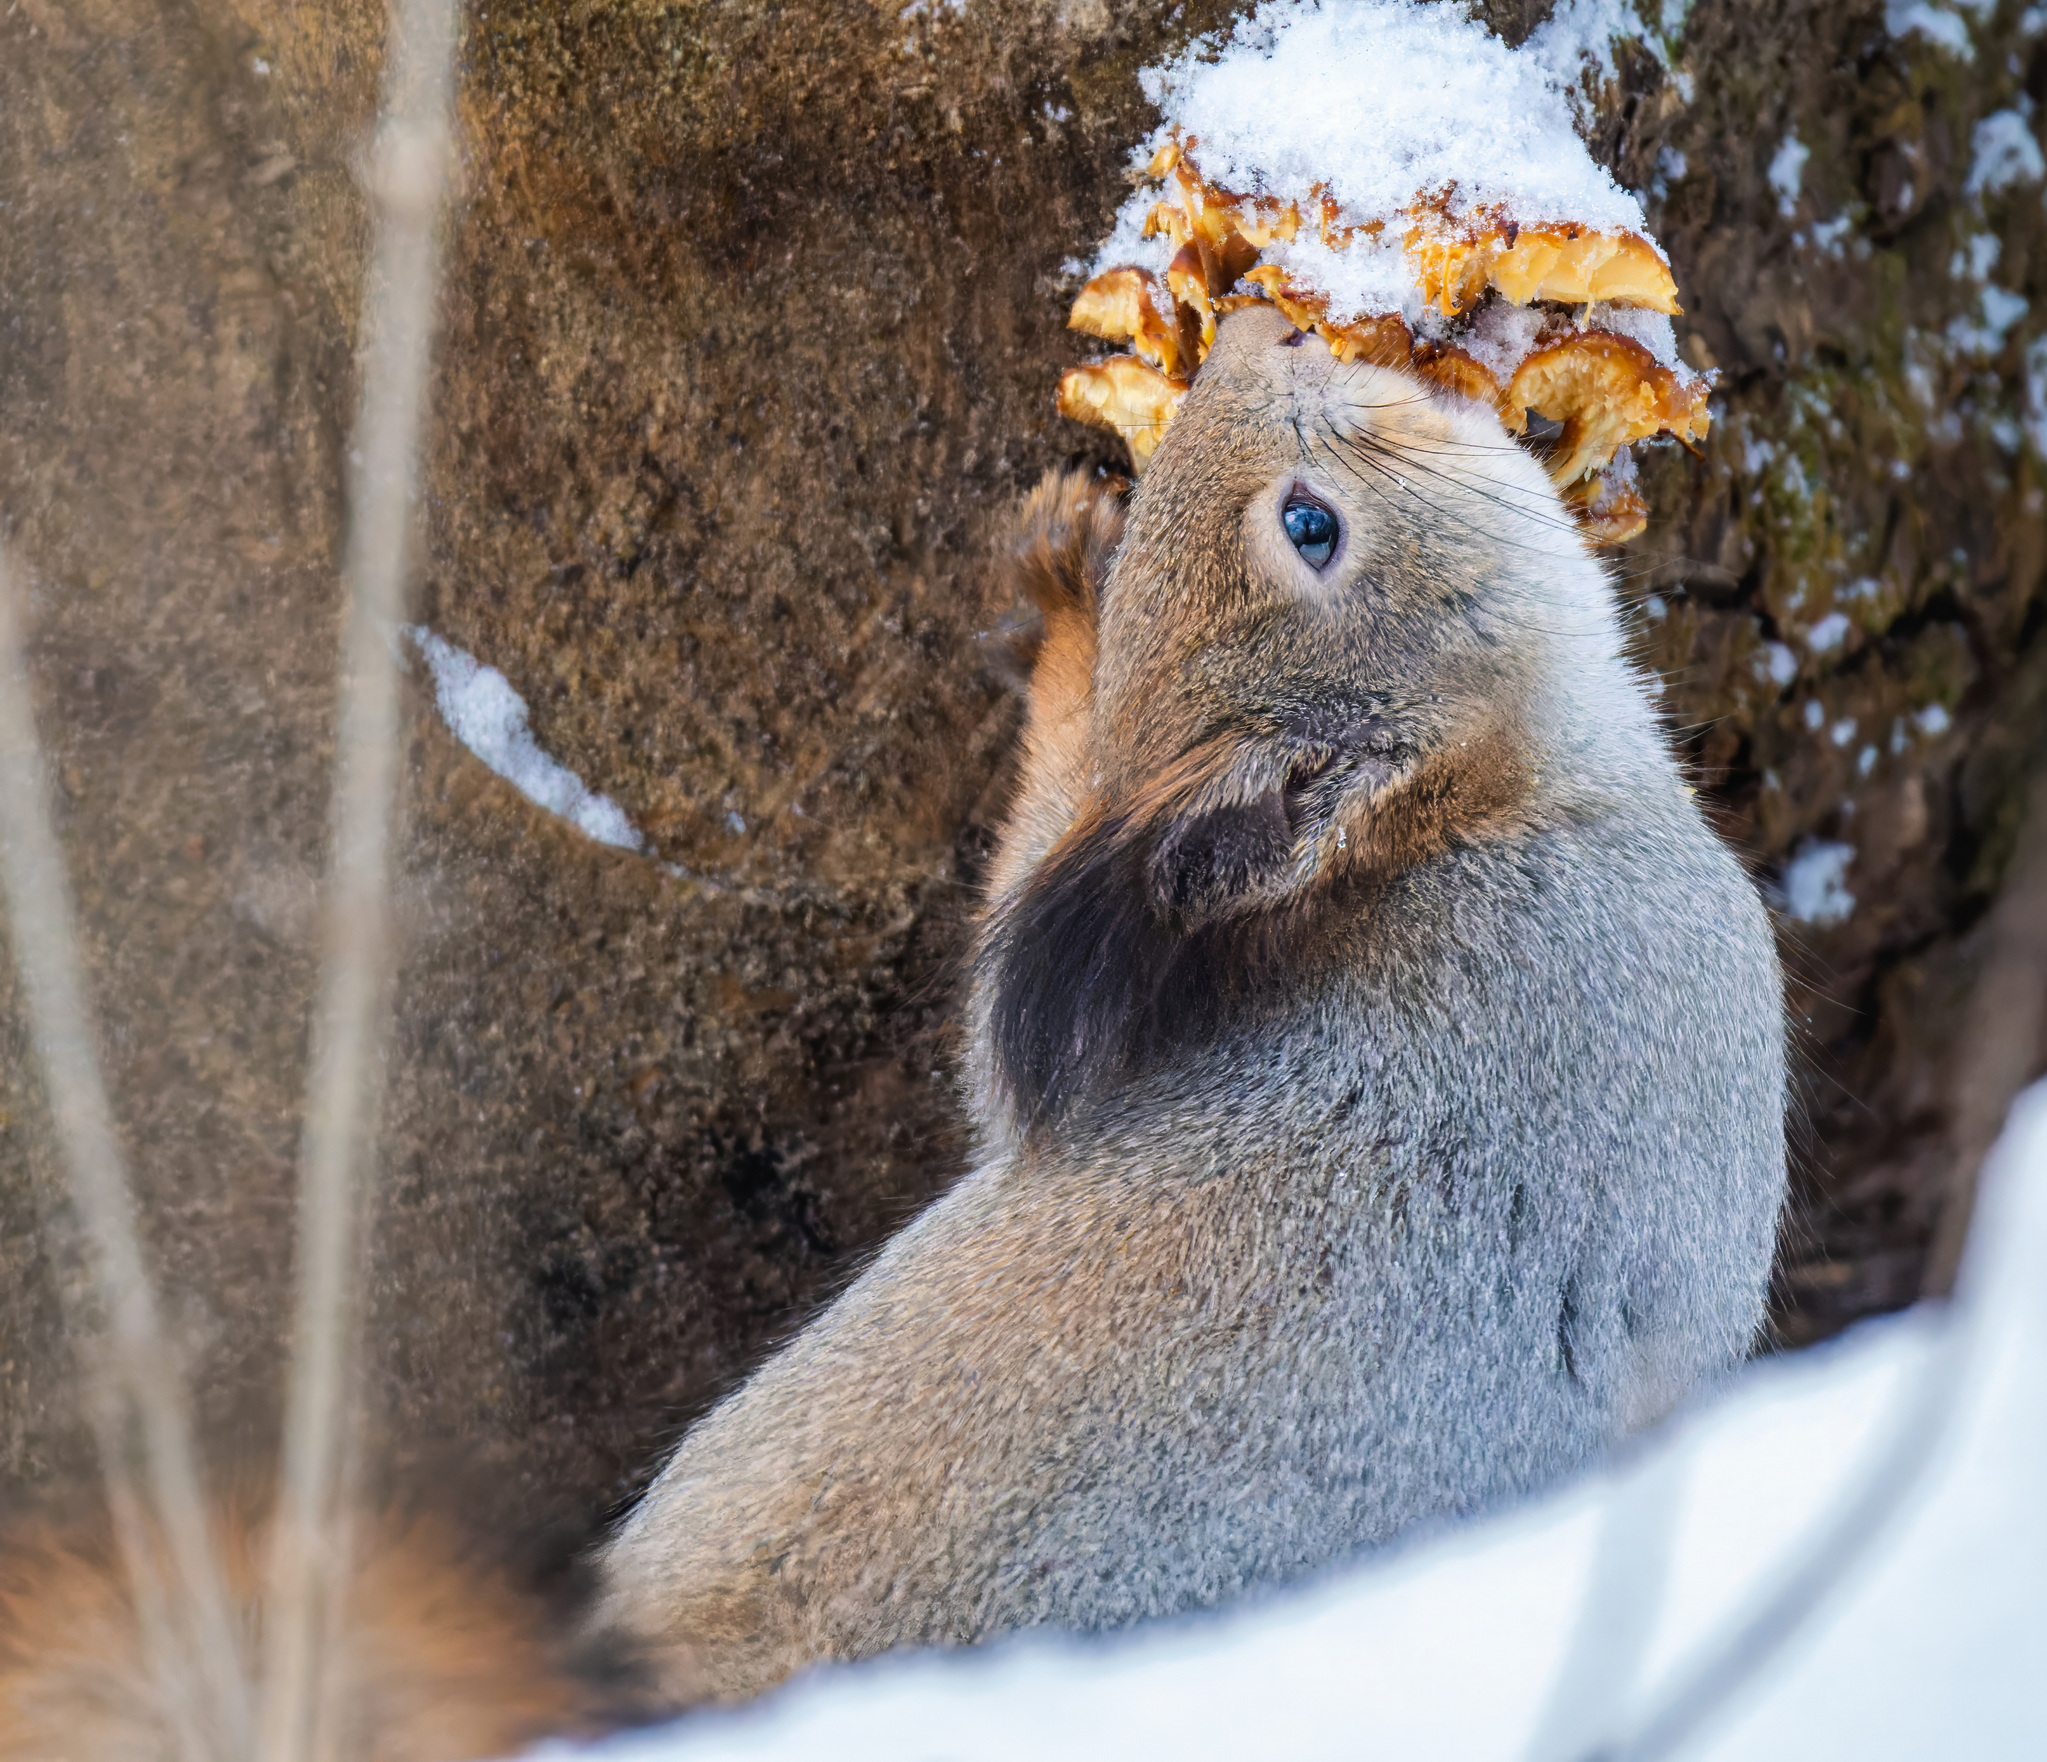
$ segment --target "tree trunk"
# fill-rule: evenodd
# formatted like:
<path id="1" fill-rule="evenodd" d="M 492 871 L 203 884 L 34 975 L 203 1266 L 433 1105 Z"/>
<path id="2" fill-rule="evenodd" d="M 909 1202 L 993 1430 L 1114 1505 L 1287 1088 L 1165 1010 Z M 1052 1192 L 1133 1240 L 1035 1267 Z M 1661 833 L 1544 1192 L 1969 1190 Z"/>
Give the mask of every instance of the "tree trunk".
<path id="1" fill-rule="evenodd" d="M 609 849 L 529 803 L 450 737 L 416 662 L 397 1024 L 390 1047 L 373 1324 L 380 1422 L 394 1464 L 470 1474 L 485 1508 L 573 1541 L 671 1436 L 962 1166 L 948 1060 L 952 975 L 1019 716 L 993 653 L 986 565 L 1008 507 L 1050 464 L 1111 454 L 1051 411 L 1053 380 L 1086 349 L 1063 325 L 1071 273 L 1105 231 L 1149 117 L 1136 72 L 1230 15 L 1207 0 L 932 0 L 927 4 L 495 0 L 470 10 L 461 83 L 466 162 L 446 288 L 419 618 L 523 693 L 538 743 L 625 810 L 648 850 Z M 1723 376 L 1704 453 L 1651 455 L 1652 528 L 1622 557 L 1623 597 L 1704 794 L 1782 904 L 1801 1057 L 1798 1193 L 1780 1283 L 1780 1336 L 1797 1344 L 1917 1294 L 1940 1211 L 1990 1112 L 2039 1064 L 2038 1010 L 1994 1035 L 1971 1000 L 1993 936 L 2047 697 L 2040 619 L 2047 358 L 2030 350 L 2043 213 L 2029 111 L 2047 66 L 2010 8 L 1896 40 L 1876 2 L 1699 0 L 1666 63 L 1636 44 L 1590 98 L 1596 150 L 1644 198 L 1679 273 L 1689 357 Z M 383 14 L 371 0 L 17 0 L 0 29 L 0 527 L 34 589 L 34 673 L 117 1098 L 162 1275 L 216 1435 L 258 1452 L 275 1413 L 339 637 L 336 565 L 365 220 L 353 172 L 375 100 Z M 44 1108 L 10 1002 L 0 1128 L 0 1478 L 16 1489 L 68 1473 L 84 1448 L 54 1294 L 70 1255 L 51 1211 Z M 1511 37 L 1548 9 L 1491 6 Z"/>

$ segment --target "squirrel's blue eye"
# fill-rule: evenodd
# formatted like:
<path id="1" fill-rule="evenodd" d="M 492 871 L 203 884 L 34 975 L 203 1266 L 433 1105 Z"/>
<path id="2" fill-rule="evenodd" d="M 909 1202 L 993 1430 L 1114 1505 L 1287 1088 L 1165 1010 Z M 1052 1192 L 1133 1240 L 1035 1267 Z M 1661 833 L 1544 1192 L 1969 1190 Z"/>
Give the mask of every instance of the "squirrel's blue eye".
<path id="1" fill-rule="evenodd" d="M 1289 538 L 1301 556 L 1310 566 L 1318 569 L 1326 565 L 1334 551 L 1339 534 L 1339 526 L 1336 516 L 1320 502 L 1298 495 L 1287 502 L 1282 512 L 1282 520 Z"/>

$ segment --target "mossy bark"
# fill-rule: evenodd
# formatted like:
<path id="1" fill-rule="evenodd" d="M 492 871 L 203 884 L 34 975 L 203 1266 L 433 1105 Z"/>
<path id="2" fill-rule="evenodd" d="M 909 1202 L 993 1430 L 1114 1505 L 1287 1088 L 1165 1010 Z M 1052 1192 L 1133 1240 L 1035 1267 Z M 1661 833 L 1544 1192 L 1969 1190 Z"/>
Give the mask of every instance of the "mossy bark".
<path id="1" fill-rule="evenodd" d="M 626 809 L 652 854 L 605 849 L 527 803 L 455 743 L 417 690 L 373 1321 L 380 1423 L 393 1463 L 461 1469 L 506 1521 L 580 1537 L 671 1435 L 962 1165 L 949 1068 L 951 977 L 1018 715 L 992 652 L 985 566 L 1009 505 L 1049 464 L 1108 454 L 1050 412 L 1051 383 L 1083 348 L 1063 327 L 1068 260 L 1104 232 L 1148 116 L 1136 70 L 1228 15 L 1220 5 L 993 0 L 929 6 L 502 2 L 471 7 L 463 52 L 464 174 L 447 270 L 419 616 L 512 679 L 543 746 Z M 217 1435 L 257 1453 L 275 1409 L 338 634 L 336 559 L 364 221 L 353 171 L 375 100 L 381 8 L 258 0 L 20 0 L 0 26 L 0 520 L 35 590 L 35 672 L 117 1095 L 162 1272 Z M 1707 797 L 1769 880 L 1812 838 L 1853 847 L 1842 922 L 1787 925 L 1804 1056 L 1800 1202 L 1784 1255 L 1782 1334 L 1795 1342 L 1912 1297 L 1954 1159 L 1950 1050 L 2015 833 L 2047 681 L 2038 628 L 2043 510 L 2024 363 L 2036 325 L 1982 289 L 2030 293 L 2042 273 L 2040 184 L 1970 193 L 1974 126 L 2047 80 L 2009 5 L 1960 54 L 1884 34 L 1882 6 L 1701 0 L 1665 59 L 1630 48 L 1592 102 L 1597 150 L 1649 200 L 1685 292 L 1692 359 L 1723 375 L 1711 443 L 1651 458 L 1652 529 L 1622 559 L 1629 612 Z M 83 1451 L 53 1292 L 67 1256 L 50 1208 L 43 1105 L 10 1007 L 0 1157 L 0 1474 L 17 1487 L 64 1474 Z M 1791 197 L 1767 173 L 1788 133 L 1810 150 Z M 1509 35 L 1540 19 L 1541 4 L 1492 8 Z"/>

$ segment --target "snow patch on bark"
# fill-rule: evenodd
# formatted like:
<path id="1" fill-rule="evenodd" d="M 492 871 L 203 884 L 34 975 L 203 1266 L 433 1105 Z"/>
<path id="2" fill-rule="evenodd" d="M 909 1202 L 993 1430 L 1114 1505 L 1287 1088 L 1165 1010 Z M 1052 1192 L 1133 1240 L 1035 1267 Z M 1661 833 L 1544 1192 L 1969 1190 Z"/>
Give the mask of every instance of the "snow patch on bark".
<path id="1" fill-rule="evenodd" d="M 637 852 L 647 850 L 646 840 L 621 808 L 543 750 L 530 732 L 527 704 L 502 673 L 423 626 L 411 626 L 406 633 L 432 672 L 437 707 L 449 730 L 483 763 L 538 805 L 563 818 L 600 843 Z"/>
<path id="2" fill-rule="evenodd" d="M 1796 921 L 1822 927 L 1846 921 L 1853 914 L 1857 901 L 1844 882 L 1856 854 L 1854 847 L 1843 843 L 1811 839 L 1802 844 L 1783 872 L 1782 887 L 1786 913 Z M 1847 740 L 1853 738 L 1854 724 L 1848 724 Z M 1835 744 L 1846 744 L 1846 740 L 1837 739 Z"/>

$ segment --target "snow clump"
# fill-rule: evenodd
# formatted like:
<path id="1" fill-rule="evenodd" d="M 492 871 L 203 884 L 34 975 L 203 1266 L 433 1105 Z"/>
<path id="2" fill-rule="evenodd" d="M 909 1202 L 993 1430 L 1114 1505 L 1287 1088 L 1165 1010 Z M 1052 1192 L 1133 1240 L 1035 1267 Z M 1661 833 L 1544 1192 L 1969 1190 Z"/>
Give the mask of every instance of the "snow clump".
<path id="1" fill-rule="evenodd" d="M 1998 193 L 2018 182 L 2037 182 L 2047 175 L 2047 161 L 2024 113 L 2006 108 L 1981 119 L 1972 129 L 1972 162 L 1966 185 L 1968 195 Z"/>
<path id="2" fill-rule="evenodd" d="M 1784 871 L 1782 885 L 1786 913 L 1796 921 L 1822 927 L 1844 922 L 1853 914 L 1857 901 L 1845 884 L 1845 875 L 1856 854 L 1853 846 L 1843 843 L 1809 839 L 1801 846 Z"/>
<path id="3" fill-rule="evenodd" d="M 645 851 L 646 839 L 613 800 L 590 789 L 583 780 L 540 748 L 530 731 L 527 704 L 502 673 L 421 625 L 406 630 L 432 673 L 438 710 L 452 734 L 490 769 L 538 805 L 566 819 L 597 842 L 633 851 Z"/>
<path id="4" fill-rule="evenodd" d="M 1195 140 L 1203 178 L 1235 191 L 1299 204 L 1306 213 L 1324 188 L 1339 200 L 1344 225 L 1397 221 L 1420 198 L 1444 201 L 1453 216 L 1498 205 L 1523 226 L 1572 223 L 1606 232 L 1648 234 L 1640 203 L 1595 162 L 1577 133 L 1560 76 L 1535 57 L 1514 51 L 1452 5 L 1415 6 L 1408 0 L 1337 0 L 1319 7 L 1292 0 L 1266 0 L 1225 39 L 1207 38 L 1140 78 L 1164 122 L 1132 157 L 1142 167 L 1177 133 Z M 1268 254 L 1291 275 L 1329 295 L 1331 316 L 1343 320 L 1398 311 L 1412 326 L 1424 323 L 1424 301 L 1404 258 L 1398 225 L 1334 252 L 1309 230 Z M 1126 201 L 1094 268 L 1136 264 L 1163 276 L 1175 247 L 1167 237 L 1142 235 L 1152 198 L 1141 190 Z M 1668 320 L 1645 312 L 1658 328 L 1668 336 Z"/>

